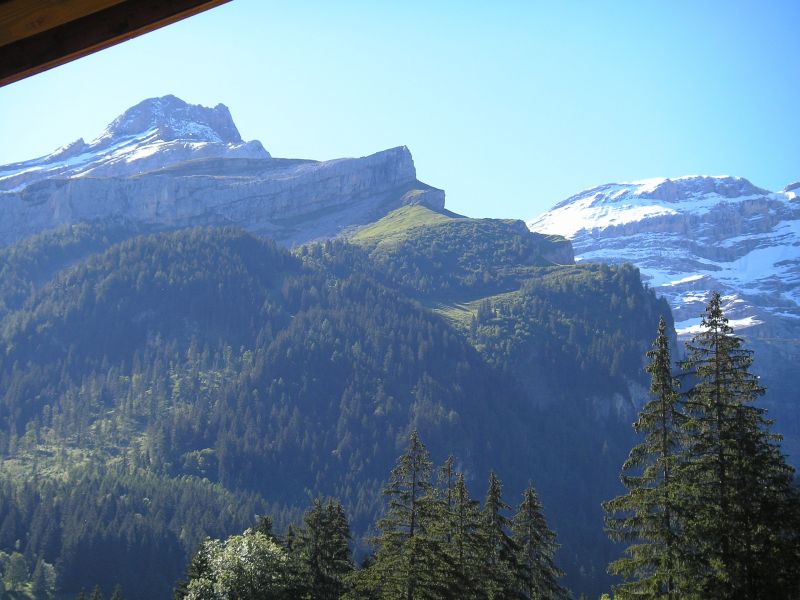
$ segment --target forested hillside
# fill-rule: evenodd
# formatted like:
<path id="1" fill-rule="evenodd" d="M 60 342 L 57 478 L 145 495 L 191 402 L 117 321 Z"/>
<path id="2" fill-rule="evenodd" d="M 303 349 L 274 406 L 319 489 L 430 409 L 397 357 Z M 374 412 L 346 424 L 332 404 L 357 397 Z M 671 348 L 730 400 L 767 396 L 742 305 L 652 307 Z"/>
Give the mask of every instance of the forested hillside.
<path id="1" fill-rule="evenodd" d="M 322 495 L 340 498 L 350 517 L 359 554 L 370 524 L 383 508 L 380 491 L 385 475 L 415 427 L 426 440 L 436 463 L 452 451 L 472 493 L 483 491 L 485 473 L 496 468 L 511 497 L 518 497 L 532 476 L 563 547 L 560 562 L 567 572 L 566 583 L 579 592 L 607 588 L 605 566 L 612 550 L 603 533 L 599 501 L 617 493 L 616 470 L 630 444 L 629 422 L 644 389 L 643 355 L 661 314 L 669 318 L 668 307 L 642 286 L 633 267 L 572 266 L 569 244 L 562 239 L 530 234 L 516 222 L 465 219 L 419 207 L 405 207 L 393 223 L 383 220 L 352 240 L 306 246 L 291 253 L 236 229 L 199 229 L 139 236 L 121 227 L 81 225 L 42 235 L 4 250 L 0 294 L 2 313 L 0 349 L 0 551 L 20 551 L 32 567 L 40 558 L 56 566 L 62 591 L 123 586 L 127 598 L 168 597 L 190 554 L 206 535 L 219 537 L 244 530 L 258 513 L 275 515 L 277 531 L 298 520 L 311 497 Z"/>

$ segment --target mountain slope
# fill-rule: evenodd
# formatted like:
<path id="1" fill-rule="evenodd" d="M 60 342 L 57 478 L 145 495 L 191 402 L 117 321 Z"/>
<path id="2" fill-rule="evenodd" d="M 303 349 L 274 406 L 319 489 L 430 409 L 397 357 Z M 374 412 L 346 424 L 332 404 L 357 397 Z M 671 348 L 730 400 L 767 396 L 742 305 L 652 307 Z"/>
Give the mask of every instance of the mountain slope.
<path id="1" fill-rule="evenodd" d="M 493 433 L 513 414 L 529 423 L 532 419 L 525 405 L 457 333 L 418 305 L 356 273 L 335 279 L 267 243 L 237 231 L 193 231 L 132 239 L 93 255 L 40 284 L 19 310 L 4 318 L 0 364 L 0 445 L 5 456 L 6 494 L 0 505 L 0 541 L 5 549 L 20 539 L 26 552 L 64 566 L 63 580 L 69 585 L 92 586 L 91 576 L 108 588 L 121 581 L 131 597 L 153 597 L 153 587 L 137 581 L 135 573 L 146 564 L 161 564 L 159 596 L 169 595 L 163 584 L 178 577 L 184 560 L 157 560 L 161 553 L 190 552 L 199 532 L 246 525 L 238 518 L 212 523 L 206 514 L 188 537 L 175 538 L 192 512 L 180 502 L 184 492 L 208 478 L 235 494 L 230 501 L 246 506 L 246 494 L 253 491 L 292 518 L 311 490 L 345 499 L 357 526 L 372 519 L 378 509 L 381 482 L 412 424 L 428 437 L 435 452 L 452 447 L 468 458 L 470 472 L 485 473 L 487 456 L 509 456 L 520 437 L 489 441 Z M 91 462 L 90 479 L 78 468 L 65 476 L 85 495 L 56 512 L 68 520 L 90 520 L 91 528 L 60 527 L 40 538 L 36 501 L 19 506 L 12 498 L 42 496 L 45 507 L 57 502 L 49 487 L 21 493 L 35 484 L 24 472 L 57 469 L 53 461 Z M 127 527 L 133 515 L 97 489 L 132 486 L 127 468 L 156 474 L 166 514 L 182 511 L 166 521 L 156 514 L 130 531 L 117 531 L 105 520 L 112 515 Z M 141 562 L 123 563 L 127 535 L 142 549 Z M 102 550 L 108 570 L 91 572 L 83 562 Z M 131 512 L 145 499 L 131 491 Z M 492 394 L 505 390 L 503 403 L 491 403 Z M 203 507 L 218 501 L 211 489 Z M 106 471 L 108 458 L 118 466 Z"/>
<path id="2" fill-rule="evenodd" d="M 574 264 L 571 246 L 563 237 L 534 234 L 528 231 L 522 221 L 493 219 L 472 219 L 444 211 L 436 211 L 424 206 L 407 206 L 393 212 L 377 222 L 359 230 L 350 240 L 369 252 L 370 258 L 412 294 L 431 301 L 457 301 L 472 300 L 491 294 L 519 289 L 522 281 L 530 277 L 537 267 Z"/>
<path id="3" fill-rule="evenodd" d="M 227 108 L 221 104 L 212 109 L 188 104 L 173 96 L 144 100 L 113 121 L 97 139 L 87 144 L 81 139 L 44 157 L 0 167 L 0 245 L 5 245 L 41 231 L 84 221 L 113 221 L 163 229 L 200 225 L 235 225 L 289 245 L 316 239 L 334 237 L 352 227 L 367 224 L 402 205 L 423 203 L 442 209 L 445 193 L 418 181 L 411 153 L 403 146 L 360 158 L 320 161 L 273 158 L 258 141 L 243 142 Z"/>
<path id="4" fill-rule="evenodd" d="M 31 288 L 24 300 L 14 300 L 1 324 L 0 354 L 0 547 L 19 547 L 60 566 L 68 590 L 123 582 L 127 598 L 165 597 L 169 590 L 153 591 L 177 573 L 176 548 L 186 556 L 203 532 L 224 535 L 244 526 L 242 510 L 271 510 L 280 526 L 297 518 L 309 495 L 331 494 L 344 500 L 359 538 L 381 508 L 379 490 L 410 428 L 417 426 L 438 462 L 454 451 L 474 493 L 482 494 L 488 468 L 497 468 L 512 502 L 532 477 L 565 546 L 562 560 L 576 589 L 594 592 L 607 585 L 604 562 L 613 551 L 603 532 L 599 501 L 616 493 L 616 473 L 630 442 L 629 419 L 643 391 L 642 356 L 663 306 L 640 285 L 636 270 L 547 264 L 543 250 L 569 243 L 532 234 L 513 222 L 427 216 L 417 221 L 401 246 L 372 250 L 338 241 L 304 247 L 292 254 L 235 229 L 194 230 L 143 236 L 107 246 L 77 241 L 73 228 L 8 250 L 15 255 L 24 245 L 45 268 L 35 274 L 26 262 L 14 262 L 4 274 Z M 430 289 L 451 299 L 480 296 L 474 322 L 453 323 L 423 306 L 431 302 Z M 460 270 L 433 269 L 413 277 L 432 233 L 420 221 L 449 229 L 440 239 L 442 256 L 455 258 Z M 47 257 L 62 245 L 76 249 L 72 263 L 57 269 Z M 161 583 L 140 581 L 138 564 L 162 564 Z M 86 567 L 97 551 L 106 557 L 102 574 Z M 473 278 L 475 267 L 504 275 L 496 281 Z M 212 516 L 226 501 L 232 508 L 225 520 L 215 523 Z M 457 260 L 460 250 L 480 246 L 482 252 Z M 60 518 L 47 528 L 41 506 Z M 142 563 L 130 559 L 123 548 L 139 548 Z M 104 238 L 90 226 L 78 240 Z M 197 493 L 196 511 L 186 500 Z"/>
<path id="5" fill-rule="evenodd" d="M 756 367 L 772 392 L 767 396 L 780 430 L 787 434 L 786 449 L 796 456 L 800 451 L 800 431 L 796 417 L 800 412 L 795 395 L 782 382 L 800 356 L 800 201 L 792 185 L 777 193 L 758 188 L 745 179 L 730 177 L 686 177 L 677 179 L 657 179 L 631 183 L 603 185 L 572 196 L 527 224 L 532 231 L 563 234 L 571 239 L 579 262 L 634 263 L 641 271 L 643 280 L 671 305 L 679 338 L 688 338 L 699 329 L 699 315 L 712 289 L 721 292 L 732 325 L 758 353 Z"/>

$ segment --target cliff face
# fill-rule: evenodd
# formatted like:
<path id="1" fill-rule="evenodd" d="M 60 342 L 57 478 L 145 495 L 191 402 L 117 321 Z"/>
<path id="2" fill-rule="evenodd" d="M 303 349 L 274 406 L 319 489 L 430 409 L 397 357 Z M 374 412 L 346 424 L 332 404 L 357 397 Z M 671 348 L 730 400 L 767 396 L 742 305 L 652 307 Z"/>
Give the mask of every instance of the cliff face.
<path id="1" fill-rule="evenodd" d="M 737 329 L 758 332 L 757 326 L 790 328 L 800 320 L 800 201 L 790 189 L 774 193 L 758 188 L 745 179 L 729 177 L 688 177 L 675 180 L 653 180 L 628 184 L 610 184 L 577 194 L 530 222 L 529 227 L 534 231 L 564 234 L 571 238 L 578 261 L 631 262 L 640 268 L 643 280 L 669 301 L 674 313 L 678 335 L 688 337 L 695 331 L 709 290 L 719 290 L 728 296 L 728 314 Z M 780 326 L 776 320 L 787 321 Z"/>
<path id="2" fill-rule="evenodd" d="M 603 185 L 574 195 L 528 223 L 532 231 L 564 234 L 572 240 L 577 260 L 614 263 L 629 262 L 640 268 L 643 280 L 670 303 L 679 339 L 688 339 L 700 329 L 700 315 L 712 290 L 721 291 L 730 323 L 756 353 L 755 370 L 760 373 L 769 391 L 765 399 L 779 430 L 785 434 L 784 450 L 800 457 L 800 408 L 796 394 L 786 382 L 795 378 L 791 373 L 800 358 L 800 217 L 797 183 L 775 193 L 757 187 L 742 177 L 687 177 Z"/>
<path id="3" fill-rule="evenodd" d="M 143 101 L 120 116 L 90 145 L 80 140 L 39 159 L 0 167 L 0 244 L 8 244 L 42 230 L 80 221 L 117 220 L 164 228 L 198 225 L 236 225 L 289 245 L 339 235 L 349 228 L 373 221 L 405 203 L 423 203 L 434 208 L 444 208 L 444 192 L 417 181 L 412 155 L 404 146 L 364 157 L 324 161 L 275 159 L 256 141 L 243 143 L 226 107 L 219 105 L 213 109 L 189 105 L 172 96 Z"/>

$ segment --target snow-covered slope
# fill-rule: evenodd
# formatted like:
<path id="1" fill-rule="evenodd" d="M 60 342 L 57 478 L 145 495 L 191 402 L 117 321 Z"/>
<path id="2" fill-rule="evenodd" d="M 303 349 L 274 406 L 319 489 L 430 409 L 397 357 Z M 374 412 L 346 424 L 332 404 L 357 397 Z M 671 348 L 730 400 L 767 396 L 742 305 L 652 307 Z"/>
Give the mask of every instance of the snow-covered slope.
<path id="1" fill-rule="evenodd" d="M 577 261 L 632 262 L 640 268 L 643 279 L 672 305 L 679 337 L 690 335 L 699 325 L 698 316 L 711 289 L 724 292 L 733 326 L 740 330 L 767 322 L 771 316 L 787 323 L 771 323 L 779 329 L 800 323 L 800 202 L 791 186 L 777 194 L 758 188 L 744 178 L 691 176 L 674 179 L 658 179 L 601 186 L 576 194 L 528 223 L 532 231 L 564 234 L 573 241 Z"/>
<path id="2" fill-rule="evenodd" d="M 778 193 L 758 188 L 743 178 L 697 176 L 603 185 L 574 195 L 528 223 L 532 231 L 564 234 L 572 240 L 577 261 L 629 262 L 639 266 L 643 279 L 670 303 L 679 337 L 686 339 L 699 330 L 700 315 L 712 290 L 721 291 L 731 325 L 757 353 L 754 368 L 768 389 L 766 401 L 778 431 L 784 434 L 784 451 L 800 461 L 800 397 L 796 392 L 797 368 L 800 358 L 800 183 L 790 185 Z"/>
<path id="3" fill-rule="evenodd" d="M 197 225 L 235 225 L 290 245 L 317 239 L 334 237 L 355 226 L 372 222 L 405 203 L 425 203 L 435 207 L 444 207 L 444 192 L 418 182 L 412 156 L 406 147 L 388 149 L 365 157 L 320 161 L 272 158 L 259 141 L 243 141 L 225 105 L 208 108 L 189 104 L 173 96 L 144 100 L 117 118 L 90 144 L 80 139 L 46 156 L 0 167 L 0 246 L 66 223 L 114 219 L 154 228 L 170 228 Z"/>
<path id="4" fill-rule="evenodd" d="M 243 142 L 227 108 L 221 104 L 211 108 L 188 104 L 174 96 L 146 99 L 128 110 L 112 122 L 95 140 L 88 144 L 79 139 L 43 157 L 0 167 L 0 191 L 19 191 L 31 183 L 52 177 L 93 177 L 126 176 L 143 173 L 192 159 L 212 157 L 243 158 L 270 158 L 269 154 L 258 141 Z"/>

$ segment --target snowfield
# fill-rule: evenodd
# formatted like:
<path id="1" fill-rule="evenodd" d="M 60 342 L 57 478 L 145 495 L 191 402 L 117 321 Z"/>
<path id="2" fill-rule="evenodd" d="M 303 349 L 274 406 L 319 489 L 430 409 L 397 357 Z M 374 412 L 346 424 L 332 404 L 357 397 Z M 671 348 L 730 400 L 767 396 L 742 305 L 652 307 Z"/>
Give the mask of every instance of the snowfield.
<path id="1" fill-rule="evenodd" d="M 726 293 L 732 326 L 739 331 L 784 320 L 795 322 L 800 318 L 800 205 L 793 185 L 781 192 L 772 192 L 756 187 L 744 178 L 725 176 L 691 176 L 673 179 L 658 178 L 627 183 L 605 184 L 577 194 L 556 205 L 553 209 L 529 221 L 528 226 L 532 231 L 564 235 L 573 241 L 577 261 L 629 262 L 639 266 L 643 281 L 669 301 L 674 313 L 678 335 L 684 337 L 697 332 L 699 316 L 712 289 Z"/>

